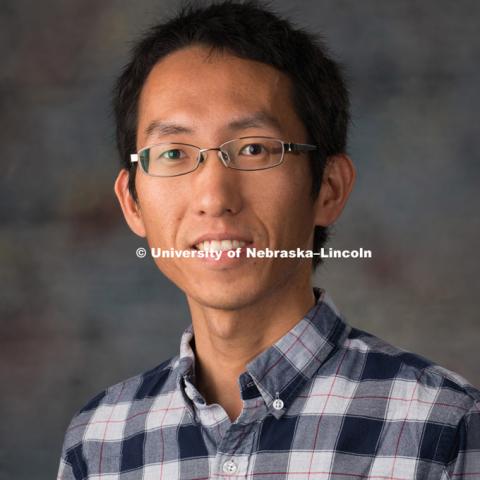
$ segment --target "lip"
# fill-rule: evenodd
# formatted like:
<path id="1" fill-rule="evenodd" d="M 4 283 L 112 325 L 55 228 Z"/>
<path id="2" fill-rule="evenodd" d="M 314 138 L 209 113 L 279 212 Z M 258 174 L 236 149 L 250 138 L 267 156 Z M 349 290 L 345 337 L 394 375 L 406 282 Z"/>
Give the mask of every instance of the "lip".
<path id="1" fill-rule="evenodd" d="M 214 240 L 218 241 L 227 240 L 236 240 L 244 242 L 247 245 L 251 245 L 253 242 L 253 240 L 247 236 L 241 233 L 231 231 L 229 232 L 220 232 L 222 233 L 216 232 L 206 233 L 201 235 L 195 239 L 191 245 L 191 248 L 196 248 L 196 245 L 204 241 L 210 241 Z"/>

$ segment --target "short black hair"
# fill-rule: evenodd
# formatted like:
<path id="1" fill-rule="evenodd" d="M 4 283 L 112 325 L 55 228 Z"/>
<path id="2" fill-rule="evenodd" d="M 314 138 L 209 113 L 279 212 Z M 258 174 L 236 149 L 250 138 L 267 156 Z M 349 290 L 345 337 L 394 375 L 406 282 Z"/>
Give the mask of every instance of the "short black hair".
<path id="1" fill-rule="evenodd" d="M 319 150 L 311 154 L 310 162 L 312 175 L 311 195 L 313 201 L 319 194 L 324 169 L 329 156 L 345 152 L 350 119 L 348 91 L 339 64 L 333 60 L 320 37 L 294 26 L 288 21 L 272 11 L 265 3 L 249 0 L 243 2 L 227 0 L 219 2 L 185 4 L 173 18 L 152 27 L 141 37 L 132 50 L 130 60 L 123 70 L 113 90 L 113 107 L 116 124 L 116 138 L 123 168 L 129 170 L 129 188 L 133 198 L 137 199 L 135 184 L 136 164 L 130 163 L 130 154 L 136 151 L 137 120 L 139 98 L 143 86 L 152 68 L 167 55 L 188 46 L 201 45 L 246 59 L 258 61 L 274 67 L 287 75 L 292 82 L 294 107 L 308 134 L 308 142 L 320 146 Z M 318 252 L 328 239 L 329 227 L 315 226 L 313 249 Z M 321 262 L 321 256 L 314 256 L 313 269 Z"/>

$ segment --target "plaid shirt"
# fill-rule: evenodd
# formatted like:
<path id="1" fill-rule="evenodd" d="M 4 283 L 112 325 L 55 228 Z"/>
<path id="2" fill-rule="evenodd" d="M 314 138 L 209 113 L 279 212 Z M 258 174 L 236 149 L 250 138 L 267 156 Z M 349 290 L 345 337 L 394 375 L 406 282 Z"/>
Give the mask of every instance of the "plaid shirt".
<path id="1" fill-rule="evenodd" d="M 305 317 L 277 342 L 250 362 L 238 380 L 244 409 L 233 424 L 221 406 L 214 404 L 207 405 L 195 386 L 194 367 L 195 358 L 190 345 L 193 335 L 191 326 L 183 334 L 179 355 L 148 372 L 111 387 L 88 403 L 73 419 L 67 431 L 58 479 L 123 480 L 143 479 L 168 480 L 240 479 L 273 480 L 341 480 L 364 479 L 388 480 L 435 479 L 480 479 L 480 393 L 459 376 L 416 355 L 397 349 L 373 336 L 346 324 L 327 295 L 322 290 L 315 290 L 318 301 Z"/>

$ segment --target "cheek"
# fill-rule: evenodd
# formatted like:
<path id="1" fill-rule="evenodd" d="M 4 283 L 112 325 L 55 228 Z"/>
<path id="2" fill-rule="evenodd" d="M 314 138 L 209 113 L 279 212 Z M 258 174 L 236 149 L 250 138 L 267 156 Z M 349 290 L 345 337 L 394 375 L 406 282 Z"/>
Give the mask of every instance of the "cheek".
<path id="1" fill-rule="evenodd" d="M 171 186 L 166 186 L 158 179 L 152 179 L 155 184 L 149 178 L 146 181 L 138 182 L 137 190 L 141 212 L 146 231 L 149 244 L 156 247 L 167 246 L 172 247 L 178 227 L 182 217 L 182 203 L 179 201 L 182 197 L 177 190 L 172 191 Z"/>
<path id="2" fill-rule="evenodd" d="M 307 161 L 303 164 L 284 165 L 284 168 L 265 170 L 262 176 L 262 181 L 250 186 L 248 194 L 252 200 L 250 204 L 259 217 L 263 220 L 272 240 L 276 237 L 278 241 L 292 240 L 290 242 L 301 241 L 303 237 L 308 238 L 313 230 L 314 217 L 313 212 L 313 202 L 310 195 L 311 187 L 311 174 Z"/>

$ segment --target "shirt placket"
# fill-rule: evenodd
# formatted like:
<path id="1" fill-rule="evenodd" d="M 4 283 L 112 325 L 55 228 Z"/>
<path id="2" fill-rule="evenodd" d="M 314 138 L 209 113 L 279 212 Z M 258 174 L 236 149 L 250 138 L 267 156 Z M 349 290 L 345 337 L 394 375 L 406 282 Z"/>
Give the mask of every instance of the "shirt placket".
<path id="1" fill-rule="evenodd" d="M 254 386 L 251 377 L 247 374 L 242 379 L 240 385 L 243 402 L 243 408 L 239 417 L 235 422 L 231 423 L 224 409 L 217 404 L 206 405 L 203 398 L 194 385 L 187 378 L 186 383 L 186 394 L 191 398 L 198 420 L 208 432 L 210 440 L 214 440 L 216 447 L 216 455 L 210 462 L 210 477 L 218 479 L 243 478 L 249 478 L 252 454 L 254 450 L 260 426 L 260 420 L 266 416 L 267 412 L 264 401 Z"/>
<path id="2" fill-rule="evenodd" d="M 257 438 L 258 438 L 261 422 L 267 416 L 267 409 L 264 400 L 255 385 L 250 375 L 246 372 L 240 376 L 239 382 L 243 403 L 243 409 L 238 419 L 229 426 L 218 447 L 216 456 L 212 467 L 212 473 L 215 478 L 229 479 L 230 478 L 252 478 L 252 455 L 256 450 Z"/>

